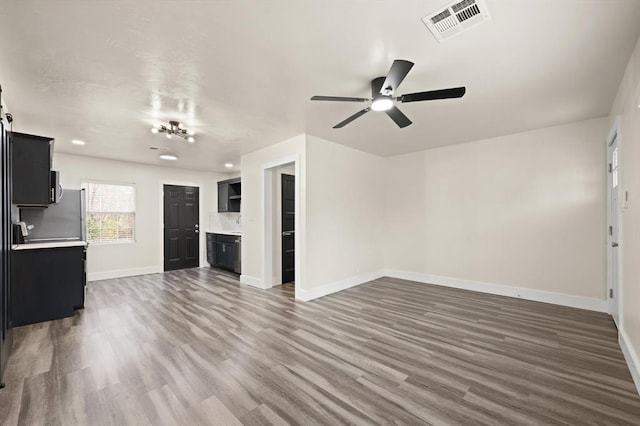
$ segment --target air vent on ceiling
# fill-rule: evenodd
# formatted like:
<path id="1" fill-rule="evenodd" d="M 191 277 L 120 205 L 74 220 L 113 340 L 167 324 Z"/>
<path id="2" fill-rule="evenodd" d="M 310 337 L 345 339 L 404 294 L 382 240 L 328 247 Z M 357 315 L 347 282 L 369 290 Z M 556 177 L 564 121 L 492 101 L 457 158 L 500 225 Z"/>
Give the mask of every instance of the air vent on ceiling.
<path id="1" fill-rule="evenodd" d="M 426 16 L 422 20 L 439 42 L 441 42 L 491 18 L 484 0 L 464 0 L 457 1 Z"/>

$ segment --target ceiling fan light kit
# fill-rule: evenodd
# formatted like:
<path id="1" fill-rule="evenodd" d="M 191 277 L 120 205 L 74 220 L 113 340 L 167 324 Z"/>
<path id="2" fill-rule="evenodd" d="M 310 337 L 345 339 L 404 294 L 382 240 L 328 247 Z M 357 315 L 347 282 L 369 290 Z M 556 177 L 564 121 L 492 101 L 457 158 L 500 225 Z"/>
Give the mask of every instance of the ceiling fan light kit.
<path id="1" fill-rule="evenodd" d="M 455 98 L 461 98 L 466 92 L 466 87 L 460 87 L 414 93 L 393 97 L 399 86 L 413 66 L 412 62 L 404 60 L 395 60 L 392 65 L 386 77 L 379 77 L 371 81 L 372 98 L 366 98 L 323 96 L 313 96 L 311 100 L 318 101 L 361 102 L 371 102 L 371 105 L 356 113 L 334 126 L 334 128 L 341 128 L 370 111 L 384 112 L 401 128 L 411 125 L 412 121 L 394 105 L 394 100 L 402 103 Z"/>
<path id="2" fill-rule="evenodd" d="M 170 139 L 174 136 L 177 136 L 185 140 L 190 143 L 194 143 L 195 139 L 193 136 L 194 132 L 183 127 L 181 123 L 177 121 L 169 121 L 169 124 L 167 125 L 159 123 L 154 125 L 154 126 L 150 131 L 155 134 L 161 133 L 165 133 L 167 138 Z"/>

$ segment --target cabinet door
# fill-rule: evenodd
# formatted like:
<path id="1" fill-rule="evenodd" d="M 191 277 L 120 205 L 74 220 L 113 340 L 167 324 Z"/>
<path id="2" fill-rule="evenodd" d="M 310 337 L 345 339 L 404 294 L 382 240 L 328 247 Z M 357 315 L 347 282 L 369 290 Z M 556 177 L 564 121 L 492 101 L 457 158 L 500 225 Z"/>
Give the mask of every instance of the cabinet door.
<path id="1" fill-rule="evenodd" d="M 215 243 L 211 235 L 207 233 L 207 262 L 212 266 L 216 265 L 215 264 Z"/>
<path id="2" fill-rule="evenodd" d="M 227 261 L 227 253 L 226 244 L 222 242 L 216 242 L 215 247 L 215 262 L 217 266 L 226 267 Z"/>
<path id="3" fill-rule="evenodd" d="M 12 257 L 12 319 L 15 326 L 24 325 L 67 317 L 73 315 L 73 306 L 82 304 L 81 300 L 83 288 L 82 253 L 79 247 L 65 248 L 37 249 L 14 251 Z"/>
<path id="4" fill-rule="evenodd" d="M 239 249 L 238 251 L 239 244 L 234 242 L 235 243 L 229 244 L 229 258 L 228 258 L 230 270 L 234 271 L 238 268 L 236 268 L 236 264 L 238 260 L 239 254 Z"/>
<path id="5" fill-rule="evenodd" d="M 228 198 L 229 194 L 229 184 L 221 181 L 218 185 L 218 212 L 229 212 L 229 202 Z"/>
<path id="6" fill-rule="evenodd" d="M 235 245 L 233 244 L 225 243 L 224 246 L 226 253 L 225 262 L 224 266 L 229 269 L 233 270 L 234 259 L 235 259 L 234 253 L 234 249 Z"/>
<path id="7" fill-rule="evenodd" d="M 45 207 L 50 204 L 51 196 L 51 172 L 53 140 L 49 138 L 13 132 L 13 141 L 12 153 L 13 169 L 12 177 L 13 193 L 13 204 L 25 206 L 40 206 Z"/>

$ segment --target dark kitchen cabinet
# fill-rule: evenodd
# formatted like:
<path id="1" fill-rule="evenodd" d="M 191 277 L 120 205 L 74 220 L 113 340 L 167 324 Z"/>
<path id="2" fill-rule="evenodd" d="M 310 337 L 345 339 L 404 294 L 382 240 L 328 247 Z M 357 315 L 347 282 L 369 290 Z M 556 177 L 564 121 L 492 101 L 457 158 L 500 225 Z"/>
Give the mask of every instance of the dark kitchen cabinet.
<path id="1" fill-rule="evenodd" d="M 230 254 L 228 248 L 229 244 L 222 242 L 217 241 L 215 244 L 215 265 L 224 268 L 229 269 L 229 265 L 230 261 L 229 262 Z"/>
<path id="2" fill-rule="evenodd" d="M 12 217 L 11 205 L 12 201 L 11 192 L 11 147 L 10 134 L 8 130 L 9 124 L 3 110 L 1 88 L 0 89 L 0 173 L 1 177 L 0 188 L 0 205 L 1 209 L 0 222 L 0 310 L 0 387 L 3 387 L 2 377 L 7 365 L 12 346 L 11 299 L 10 289 L 11 277 Z"/>
<path id="3" fill-rule="evenodd" d="M 46 207 L 53 201 L 52 194 L 51 172 L 54 141 L 52 138 L 13 132 L 12 136 L 13 140 L 12 155 L 13 170 L 12 174 L 13 204 L 21 206 L 29 206 Z"/>
<path id="4" fill-rule="evenodd" d="M 239 177 L 227 180 L 218 182 L 218 212 L 240 212 L 241 198 L 241 181 Z"/>
<path id="5" fill-rule="evenodd" d="M 86 271 L 85 267 L 86 249 L 83 245 L 74 247 L 60 247 L 14 250 L 12 258 L 12 321 L 14 326 L 20 326 L 72 316 L 75 309 L 83 308 L 86 282 Z"/>
<path id="6" fill-rule="evenodd" d="M 207 262 L 213 267 L 224 269 L 237 273 L 241 273 L 241 237 L 239 236 L 224 234 L 207 233 Z"/>
<path id="7" fill-rule="evenodd" d="M 206 233 L 206 250 L 207 262 L 212 266 L 214 266 L 215 262 L 215 247 L 214 234 L 210 233 Z"/>

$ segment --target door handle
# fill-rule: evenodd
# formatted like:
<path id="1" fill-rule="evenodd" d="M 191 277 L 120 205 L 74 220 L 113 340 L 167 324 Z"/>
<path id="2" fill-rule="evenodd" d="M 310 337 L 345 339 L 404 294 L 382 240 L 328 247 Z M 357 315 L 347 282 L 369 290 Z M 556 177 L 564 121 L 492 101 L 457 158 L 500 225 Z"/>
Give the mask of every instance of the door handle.
<path id="1" fill-rule="evenodd" d="M 612 247 L 614 248 L 619 246 L 620 245 L 616 242 L 612 242 L 611 244 L 611 248 Z"/>
<path id="2" fill-rule="evenodd" d="M 282 236 L 290 236 L 294 234 L 296 232 L 294 231 L 284 231 L 283 233 L 282 231 Z"/>
<path id="3" fill-rule="evenodd" d="M 200 232 L 197 228 L 195 231 L 195 233 L 199 233 Z"/>

